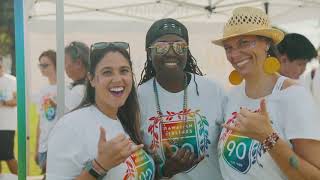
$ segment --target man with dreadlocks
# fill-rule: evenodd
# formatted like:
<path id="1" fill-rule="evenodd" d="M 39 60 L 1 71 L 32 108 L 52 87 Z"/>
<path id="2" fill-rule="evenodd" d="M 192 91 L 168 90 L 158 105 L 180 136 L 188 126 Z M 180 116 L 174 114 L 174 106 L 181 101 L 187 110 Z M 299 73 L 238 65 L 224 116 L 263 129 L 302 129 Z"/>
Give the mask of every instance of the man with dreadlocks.
<path id="1" fill-rule="evenodd" d="M 141 108 L 141 124 L 144 142 L 148 149 L 153 155 L 158 167 L 158 177 L 163 178 L 186 179 L 196 179 L 201 178 L 218 180 L 222 179 L 218 164 L 218 160 L 216 150 L 218 136 L 220 128 L 219 123 L 223 121 L 223 104 L 225 97 L 223 90 L 215 83 L 203 77 L 203 74 L 199 68 L 195 59 L 191 54 L 188 47 L 189 43 L 188 32 L 185 26 L 179 22 L 173 19 L 162 19 L 155 22 L 148 31 L 146 37 L 146 45 L 147 59 L 139 84 L 138 92 Z"/>

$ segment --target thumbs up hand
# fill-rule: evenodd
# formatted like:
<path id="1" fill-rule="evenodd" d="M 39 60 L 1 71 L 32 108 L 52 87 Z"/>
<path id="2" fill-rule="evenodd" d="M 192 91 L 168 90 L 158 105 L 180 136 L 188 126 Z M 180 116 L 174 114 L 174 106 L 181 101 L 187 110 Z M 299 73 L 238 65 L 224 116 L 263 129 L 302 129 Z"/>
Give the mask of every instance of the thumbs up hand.
<path id="1" fill-rule="evenodd" d="M 240 112 L 237 114 L 235 123 L 233 124 L 223 124 L 223 127 L 245 136 L 258 140 L 259 142 L 263 142 L 268 136 L 274 132 L 273 128 L 272 127 L 268 112 L 267 111 L 265 99 L 260 100 L 260 110 L 257 112 L 252 112 L 245 108 L 240 108 Z"/>
<path id="2" fill-rule="evenodd" d="M 128 138 L 122 133 L 113 138 L 109 140 L 107 140 L 106 136 L 106 132 L 104 128 L 100 127 L 100 135 L 98 143 L 98 151 L 96 160 L 106 169 L 108 170 L 120 164 L 126 160 L 130 155 L 139 150 L 143 148 L 143 144 L 137 145 L 135 144 Z"/>

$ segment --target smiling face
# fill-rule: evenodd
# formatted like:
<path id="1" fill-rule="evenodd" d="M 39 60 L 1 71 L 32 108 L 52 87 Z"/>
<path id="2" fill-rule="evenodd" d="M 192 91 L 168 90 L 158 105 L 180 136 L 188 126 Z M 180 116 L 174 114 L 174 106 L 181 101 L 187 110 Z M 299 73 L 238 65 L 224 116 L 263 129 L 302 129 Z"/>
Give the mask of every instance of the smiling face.
<path id="1" fill-rule="evenodd" d="M 176 35 L 174 35 L 168 34 L 170 35 L 165 35 L 159 38 L 154 42 L 152 43 L 151 47 L 162 47 L 167 43 L 171 44 L 167 52 L 162 53 L 166 51 L 159 51 L 158 52 L 156 48 L 151 48 L 151 57 L 153 66 L 157 74 L 173 74 L 179 72 L 183 72 L 186 65 L 187 59 L 187 45 L 186 41 L 182 38 Z M 179 51 L 178 49 L 179 49 L 183 48 L 183 50 Z M 177 48 L 177 50 L 173 49 Z"/>
<path id="2" fill-rule="evenodd" d="M 100 62 L 96 66 L 94 77 L 90 79 L 91 86 L 95 88 L 95 101 L 97 105 L 101 105 L 105 108 L 115 110 L 124 105 L 131 91 L 133 83 L 133 77 L 132 70 L 129 64 L 129 60 L 128 60 L 119 52 L 115 51 L 111 51 L 104 55 Z"/>
<path id="3" fill-rule="evenodd" d="M 226 53 L 227 59 L 238 72 L 244 77 L 252 75 L 255 75 L 260 72 L 263 72 L 263 63 L 267 56 L 266 52 L 268 48 L 268 44 L 266 40 L 259 38 L 256 36 L 238 36 L 233 38 L 228 39 L 223 42 Z"/>

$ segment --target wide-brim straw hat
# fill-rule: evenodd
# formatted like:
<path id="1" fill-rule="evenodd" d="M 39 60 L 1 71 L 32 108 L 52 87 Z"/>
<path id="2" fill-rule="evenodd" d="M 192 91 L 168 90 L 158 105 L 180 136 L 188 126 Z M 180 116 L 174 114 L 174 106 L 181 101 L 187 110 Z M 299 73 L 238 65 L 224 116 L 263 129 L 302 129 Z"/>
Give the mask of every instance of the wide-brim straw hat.
<path id="1" fill-rule="evenodd" d="M 212 41 L 215 45 L 223 46 L 223 41 L 224 41 L 230 38 L 242 35 L 254 35 L 263 36 L 272 39 L 275 44 L 281 42 L 284 37 L 284 33 L 280 30 L 271 27 L 270 21 L 266 13 L 262 10 L 257 8 L 249 7 L 240 7 L 233 10 L 232 16 L 227 22 L 224 27 L 223 36 L 222 38 Z"/>

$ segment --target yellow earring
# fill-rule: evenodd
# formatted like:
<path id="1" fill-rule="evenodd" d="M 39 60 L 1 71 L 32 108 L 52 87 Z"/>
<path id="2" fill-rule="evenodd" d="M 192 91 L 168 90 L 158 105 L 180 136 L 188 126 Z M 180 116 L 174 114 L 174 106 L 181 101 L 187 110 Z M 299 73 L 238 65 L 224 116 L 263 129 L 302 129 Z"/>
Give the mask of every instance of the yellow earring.
<path id="1" fill-rule="evenodd" d="M 278 72 L 280 69 L 280 63 L 277 58 L 273 57 L 267 57 L 264 62 L 263 68 L 265 73 L 270 74 L 272 74 Z"/>
<path id="2" fill-rule="evenodd" d="M 229 78 L 229 82 L 233 85 L 237 85 L 241 84 L 241 83 L 243 80 L 243 78 L 238 71 L 234 70 L 230 73 Z"/>

